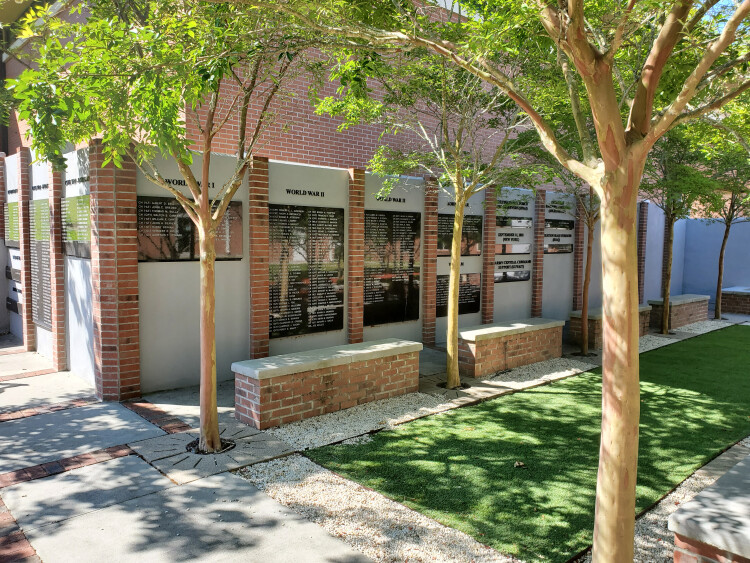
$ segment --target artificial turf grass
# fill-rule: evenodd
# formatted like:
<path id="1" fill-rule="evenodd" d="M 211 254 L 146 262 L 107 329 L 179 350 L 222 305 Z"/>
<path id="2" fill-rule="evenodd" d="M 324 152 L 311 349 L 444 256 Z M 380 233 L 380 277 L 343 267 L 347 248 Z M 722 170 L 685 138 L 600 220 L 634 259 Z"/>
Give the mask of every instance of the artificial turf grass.
<path id="1" fill-rule="evenodd" d="M 452 527 L 465 532 L 497 550 L 529 560 L 564 561 L 591 544 L 601 415 L 601 373 L 592 372 L 476 405 L 417 420 L 374 435 L 371 442 L 357 445 L 323 447 L 307 453 L 314 461 Z M 750 327 L 734 326 L 641 354 L 641 421 L 637 511 L 647 508 L 722 450 L 750 433 Z M 515 467 L 516 460 L 524 463 L 526 467 Z"/>

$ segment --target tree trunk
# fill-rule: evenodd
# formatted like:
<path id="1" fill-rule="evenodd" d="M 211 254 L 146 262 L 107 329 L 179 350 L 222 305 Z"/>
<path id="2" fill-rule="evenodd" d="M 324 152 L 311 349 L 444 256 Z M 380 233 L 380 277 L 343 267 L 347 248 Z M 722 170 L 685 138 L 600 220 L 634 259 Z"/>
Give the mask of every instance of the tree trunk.
<path id="1" fill-rule="evenodd" d="M 664 219 L 668 221 L 667 228 L 667 239 L 665 245 L 665 254 L 663 258 L 664 264 L 662 283 L 663 309 L 662 314 L 662 323 L 661 334 L 669 334 L 670 324 L 669 320 L 671 308 L 670 298 L 671 292 L 671 278 L 673 251 L 674 229 L 675 219 L 669 216 Z"/>
<path id="2" fill-rule="evenodd" d="M 723 275 L 725 251 L 729 235 L 730 234 L 731 222 L 725 222 L 725 229 L 719 256 L 718 269 L 718 276 L 717 280 L 715 313 L 714 317 L 716 320 L 720 320 L 722 315 L 722 295 Z"/>
<path id="3" fill-rule="evenodd" d="M 626 161 L 612 176 L 605 188 L 601 204 L 601 235 L 603 254 L 603 336 L 604 340 L 602 386 L 602 429 L 597 484 L 593 553 L 594 563 L 632 563 L 633 558 L 639 417 L 639 340 L 636 223 L 636 200 L 642 163 Z"/>
<path id="4" fill-rule="evenodd" d="M 586 259 L 582 292 L 581 329 L 581 351 L 584 356 L 588 355 L 589 349 L 588 310 L 589 308 L 589 290 L 591 274 L 591 264 L 593 251 L 594 237 L 594 228 L 587 228 Z"/>
<path id="5" fill-rule="evenodd" d="M 460 378 L 458 357 L 459 353 L 458 334 L 459 300 L 462 229 L 465 210 L 465 202 L 463 197 L 457 197 L 454 219 L 449 282 L 447 321 L 447 380 L 446 387 L 450 389 L 459 387 L 461 383 Z"/>
<path id="6" fill-rule="evenodd" d="M 216 362 L 215 317 L 215 233 L 213 229 L 200 226 L 199 230 L 200 268 L 200 430 L 199 449 L 203 452 L 212 452 L 221 450 L 219 433 L 217 403 Z"/>

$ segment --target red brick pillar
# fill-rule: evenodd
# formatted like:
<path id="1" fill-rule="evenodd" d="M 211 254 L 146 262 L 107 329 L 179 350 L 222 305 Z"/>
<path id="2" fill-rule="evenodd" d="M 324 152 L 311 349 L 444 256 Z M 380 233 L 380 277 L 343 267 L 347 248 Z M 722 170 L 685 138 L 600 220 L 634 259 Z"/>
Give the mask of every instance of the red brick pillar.
<path id="1" fill-rule="evenodd" d="M 50 214 L 50 287 L 52 336 L 53 338 L 52 357 L 54 369 L 61 371 L 67 369 L 66 328 L 65 317 L 65 276 L 62 231 L 62 198 L 64 194 L 64 186 L 61 172 L 55 172 L 50 166 L 49 204 Z"/>
<path id="2" fill-rule="evenodd" d="M 538 189 L 535 199 L 533 226 L 534 235 L 532 261 L 532 292 L 531 317 L 542 317 L 542 312 L 543 279 L 544 259 L 544 240 L 546 197 L 546 191 Z"/>
<path id="3" fill-rule="evenodd" d="M 425 189 L 423 223 L 422 257 L 420 279 L 420 287 L 422 302 L 422 341 L 425 346 L 435 346 L 436 322 L 437 234 L 438 204 L 438 188 L 436 179 L 428 176 L 425 180 Z"/>
<path id="4" fill-rule="evenodd" d="M 0 238 L 5 239 L 5 225 L 4 206 L 6 202 L 5 166 L 5 153 L 0 152 Z M 4 306 L 2 301 L 0 301 L 0 306 Z"/>
<path id="5" fill-rule="evenodd" d="M 250 307 L 250 358 L 262 358 L 269 356 L 269 332 L 270 318 L 269 291 L 269 216 L 268 205 L 269 183 L 269 166 L 267 157 L 254 157 L 249 179 L 249 257 L 250 270 L 249 277 Z"/>
<path id="6" fill-rule="evenodd" d="M 665 220 L 663 232 L 663 242 L 662 265 L 662 272 L 661 283 L 660 288 L 662 288 L 668 272 L 668 267 L 666 262 L 666 258 L 669 246 L 669 228 L 667 220 L 665 215 Z M 663 299 L 664 297 L 663 292 L 659 293 Z"/>
<path id="7" fill-rule="evenodd" d="M 97 396 L 103 400 L 124 400 L 140 396 L 139 300 L 137 246 L 136 181 L 136 166 L 130 159 L 124 160 L 120 169 L 110 163 L 102 169 L 104 158 L 100 141 L 93 141 L 90 148 L 91 259 L 93 310 L 93 342 Z"/>
<path id="8" fill-rule="evenodd" d="M 353 343 L 363 342 L 364 279 L 364 209 L 365 187 L 365 174 L 363 169 L 349 168 L 348 208 L 348 264 L 347 283 L 348 287 L 347 310 L 347 343 Z"/>
<path id="9" fill-rule="evenodd" d="M 637 250 L 638 272 L 638 285 L 639 303 L 644 303 L 644 298 L 645 271 L 646 259 L 647 233 L 648 219 L 648 211 L 649 203 L 645 201 L 639 203 L 638 212 Z"/>
<path id="10" fill-rule="evenodd" d="M 19 213 L 19 240 L 21 263 L 21 281 L 23 301 L 21 312 L 23 327 L 23 338 L 24 346 L 27 351 L 34 351 L 36 347 L 36 330 L 33 322 L 32 299 L 31 244 L 30 221 L 31 177 L 31 155 L 29 147 L 18 147 L 19 161 L 18 207 Z"/>
<path id="11" fill-rule="evenodd" d="M 486 189 L 484 202 L 483 257 L 481 300 L 481 308 L 482 324 L 490 324 L 494 322 L 494 267 L 496 232 L 496 218 L 497 196 L 494 189 Z"/>
<path id="12" fill-rule="evenodd" d="M 573 310 L 581 310 L 583 301 L 582 296 L 584 271 L 585 237 L 586 225 L 584 219 L 585 215 L 585 211 L 580 201 L 577 200 L 576 213 L 576 220 L 574 230 L 574 260 L 573 283 Z"/>

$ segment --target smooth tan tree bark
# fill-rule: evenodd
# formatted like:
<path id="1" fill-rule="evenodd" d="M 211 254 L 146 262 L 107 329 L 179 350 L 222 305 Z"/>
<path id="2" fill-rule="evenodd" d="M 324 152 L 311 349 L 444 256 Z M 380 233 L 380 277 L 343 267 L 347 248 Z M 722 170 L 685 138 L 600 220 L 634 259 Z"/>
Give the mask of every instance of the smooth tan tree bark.
<path id="1" fill-rule="evenodd" d="M 466 202 L 465 197 L 457 196 L 453 228 L 453 237 L 451 247 L 447 320 L 447 378 L 446 387 L 450 389 L 459 387 L 461 383 L 459 371 L 459 356 L 458 333 L 460 274 L 462 231 Z"/>
<path id="2" fill-rule="evenodd" d="M 588 355 L 589 351 L 589 332 L 588 328 L 589 296 L 593 250 L 594 238 L 594 229 L 587 226 L 586 259 L 582 292 L 582 302 L 581 319 L 582 327 L 581 332 L 582 336 L 581 347 L 581 351 L 584 356 Z"/>
<path id="3" fill-rule="evenodd" d="M 669 323 L 671 308 L 671 276 L 673 257 L 674 227 L 675 221 L 674 217 L 666 216 L 667 226 L 666 239 L 664 249 L 664 267 L 662 279 L 662 295 L 663 299 L 662 320 L 661 334 L 669 334 L 670 322 Z"/>
<path id="4" fill-rule="evenodd" d="M 725 223 L 725 228 L 719 256 L 718 269 L 718 273 L 715 302 L 716 302 L 714 319 L 720 320 L 722 315 L 722 288 L 723 282 L 724 260 L 726 247 L 730 232 L 731 226 L 731 222 Z"/>

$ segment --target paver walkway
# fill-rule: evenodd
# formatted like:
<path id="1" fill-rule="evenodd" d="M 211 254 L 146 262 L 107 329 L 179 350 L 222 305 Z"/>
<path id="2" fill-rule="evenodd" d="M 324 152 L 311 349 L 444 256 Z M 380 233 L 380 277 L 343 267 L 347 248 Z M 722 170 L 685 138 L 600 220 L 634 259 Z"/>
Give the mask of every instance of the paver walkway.
<path id="1" fill-rule="evenodd" d="M 71 373 L 52 373 L 49 362 L 37 354 L 24 352 L 12 338 L 0 338 L 0 561 L 52 562 L 121 561 L 264 561 L 358 562 L 370 560 L 269 497 L 229 470 L 291 453 L 289 446 L 233 420 L 233 386 L 222 385 L 220 417 L 223 432 L 236 440 L 237 448 L 220 456 L 196 456 L 185 451 L 185 444 L 195 437 L 198 420 L 197 399 L 186 392 L 160 394 L 159 399 L 172 408 L 172 413 L 146 401 L 122 404 L 96 402 L 93 389 Z"/>

